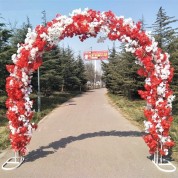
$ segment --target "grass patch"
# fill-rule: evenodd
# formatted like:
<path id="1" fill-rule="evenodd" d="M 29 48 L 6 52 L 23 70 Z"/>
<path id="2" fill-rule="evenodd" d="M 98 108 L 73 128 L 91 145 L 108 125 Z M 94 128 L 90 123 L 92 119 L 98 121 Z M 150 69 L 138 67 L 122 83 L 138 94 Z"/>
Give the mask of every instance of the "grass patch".
<path id="1" fill-rule="evenodd" d="M 125 97 L 108 93 L 108 95 L 111 100 L 117 108 L 119 108 L 123 115 L 128 119 L 141 128 L 143 128 L 143 122 L 145 118 L 144 117 L 143 110 L 145 105 L 145 101 L 141 100 L 129 100 Z"/>
<path id="2" fill-rule="evenodd" d="M 55 108 L 65 102 L 77 95 L 81 93 L 79 92 L 54 92 L 51 96 L 47 97 L 43 96 L 41 96 L 41 112 L 39 113 L 37 112 L 34 115 L 33 122 L 37 123 L 45 116 Z M 6 117 L 6 112 L 7 110 L 5 106 L 5 102 L 7 97 L 3 96 L 1 97 L 0 98 L 0 150 L 3 150 L 10 146 L 9 135 L 9 131 L 7 127 L 8 123 L 8 121 Z M 37 95 L 33 94 L 32 93 L 31 98 L 34 102 L 34 107 L 32 107 L 37 111 L 38 107 L 37 106 Z"/>
<path id="3" fill-rule="evenodd" d="M 108 93 L 108 95 L 111 100 L 116 107 L 120 109 L 120 110 L 124 116 L 142 129 L 144 128 L 144 126 L 143 121 L 146 120 L 146 119 L 143 113 L 143 110 L 146 104 L 147 103 L 143 100 L 129 100 L 125 97 Z M 178 114 L 177 116 L 178 111 L 175 109 L 178 104 L 177 104 L 178 102 L 174 102 L 176 103 L 173 103 L 173 114 L 174 120 L 171 127 L 170 134 L 173 139 L 176 143 L 172 150 L 172 156 L 177 162 L 178 160 Z"/>

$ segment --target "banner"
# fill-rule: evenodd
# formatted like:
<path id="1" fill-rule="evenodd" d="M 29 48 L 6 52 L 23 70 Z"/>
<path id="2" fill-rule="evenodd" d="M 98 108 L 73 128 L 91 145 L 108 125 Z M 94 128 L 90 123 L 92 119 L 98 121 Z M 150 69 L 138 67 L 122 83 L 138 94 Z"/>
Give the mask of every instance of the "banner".
<path id="1" fill-rule="evenodd" d="M 87 60 L 107 60 L 108 58 L 108 51 L 104 50 L 106 51 L 85 51 L 83 57 L 84 55 L 84 59 Z"/>

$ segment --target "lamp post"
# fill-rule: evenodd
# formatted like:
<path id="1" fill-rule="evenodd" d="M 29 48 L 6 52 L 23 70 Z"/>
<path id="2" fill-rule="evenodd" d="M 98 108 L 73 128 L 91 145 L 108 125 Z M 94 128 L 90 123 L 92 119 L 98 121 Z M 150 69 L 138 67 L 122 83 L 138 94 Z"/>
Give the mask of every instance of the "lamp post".
<path id="1" fill-rule="evenodd" d="M 38 74 L 38 94 L 37 92 L 38 100 L 38 112 L 40 112 L 41 107 L 41 103 L 40 90 L 40 70 L 38 66 L 38 72 L 37 70 Z"/>

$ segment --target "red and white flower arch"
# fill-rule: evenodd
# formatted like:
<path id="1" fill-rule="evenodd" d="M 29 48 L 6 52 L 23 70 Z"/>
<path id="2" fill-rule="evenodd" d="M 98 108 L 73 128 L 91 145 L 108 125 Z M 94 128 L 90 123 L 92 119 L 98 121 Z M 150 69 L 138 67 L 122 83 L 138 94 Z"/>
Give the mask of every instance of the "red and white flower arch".
<path id="1" fill-rule="evenodd" d="M 45 26 L 39 25 L 33 30 L 29 29 L 25 40 L 24 44 L 18 44 L 18 48 L 17 53 L 12 56 L 13 65 L 7 65 L 7 69 L 11 75 L 6 80 L 6 89 L 8 96 L 6 103 L 8 109 L 7 114 L 7 118 L 9 119 L 10 137 L 11 144 L 14 151 L 18 151 L 23 156 L 26 152 L 26 146 L 30 141 L 33 129 L 36 129 L 36 125 L 30 122 L 33 116 L 32 107 L 34 103 L 30 100 L 29 96 L 32 91 L 31 80 L 33 72 L 42 65 L 42 55 L 45 50 L 49 50 L 66 37 L 79 36 L 80 40 L 82 41 L 90 37 L 96 37 L 99 32 L 103 33 L 111 40 L 118 40 L 126 43 L 125 49 L 136 57 L 136 62 L 140 67 L 138 74 L 145 77 L 145 91 L 138 91 L 142 98 L 146 100 L 147 104 L 144 110 L 147 121 L 144 121 L 146 134 L 144 139 L 148 146 L 152 155 L 157 151 L 162 155 L 168 154 L 168 149 L 174 145 L 174 144 L 169 135 L 170 126 L 173 120 L 171 113 L 172 109 L 172 102 L 174 97 L 169 85 L 173 76 L 173 69 L 170 65 L 169 58 L 169 54 L 165 53 L 159 48 L 158 48 L 154 38 L 150 36 L 147 32 L 141 30 L 141 22 L 135 23 L 130 19 L 124 19 L 124 17 L 119 17 L 110 12 L 99 12 L 89 9 L 85 9 L 82 11 L 79 9 L 72 12 L 69 16 L 70 17 L 59 15 Z"/>

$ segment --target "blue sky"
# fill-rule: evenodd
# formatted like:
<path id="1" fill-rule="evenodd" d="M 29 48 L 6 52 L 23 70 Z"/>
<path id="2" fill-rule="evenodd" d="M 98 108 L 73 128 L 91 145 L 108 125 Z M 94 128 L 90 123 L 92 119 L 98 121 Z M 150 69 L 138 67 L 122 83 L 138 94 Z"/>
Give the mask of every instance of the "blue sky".
<path id="1" fill-rule="evenodd" d="M 16 21 L 18 26 L 19 26 L 26 21 L 26 17 L 28 16 L 34 28 L 37 24 L 41 24 L 41 13 L 44 9 L 47 14 L 47 20 L 50 21 L 54 18 L 56 14 L 68 15 L 72 10 L 80 8 L 83 9 L 87 7 L 96 10 L 102 11 L 106 11 L 110 10 L 114 12 L 117 16 L 123 16 L 126 18 L 131 18 L 135 21 L 138 21 L 144 15 L 145 23 L 149 25 L 153 24 L 156 19 L 156 14 L 161 6 L 164 8 L 168 16 L 175 16 L 178 20 L 178 9 L 177 11 L 178 4 L 178 0 L 0 0 L 0 13 L 3 18 L 5 18 L 6 22 L 10 21 L 12 24 Z M 77 38 L 67 39 L 59 43 L 65 46 L 69 45 L 76 53 L 86 51 L 92 47 L 93 50 L 106 50 L 111 47 L 113 43 L 107 40 L 105 43 L 100 44 L 96 43 L 97 39 L 89 39 L 85 42 L 81 43 Z M 178 22 L 174 25 L 178 27 Z M 116 46 L 120 44 L 116 44 Z"/>

